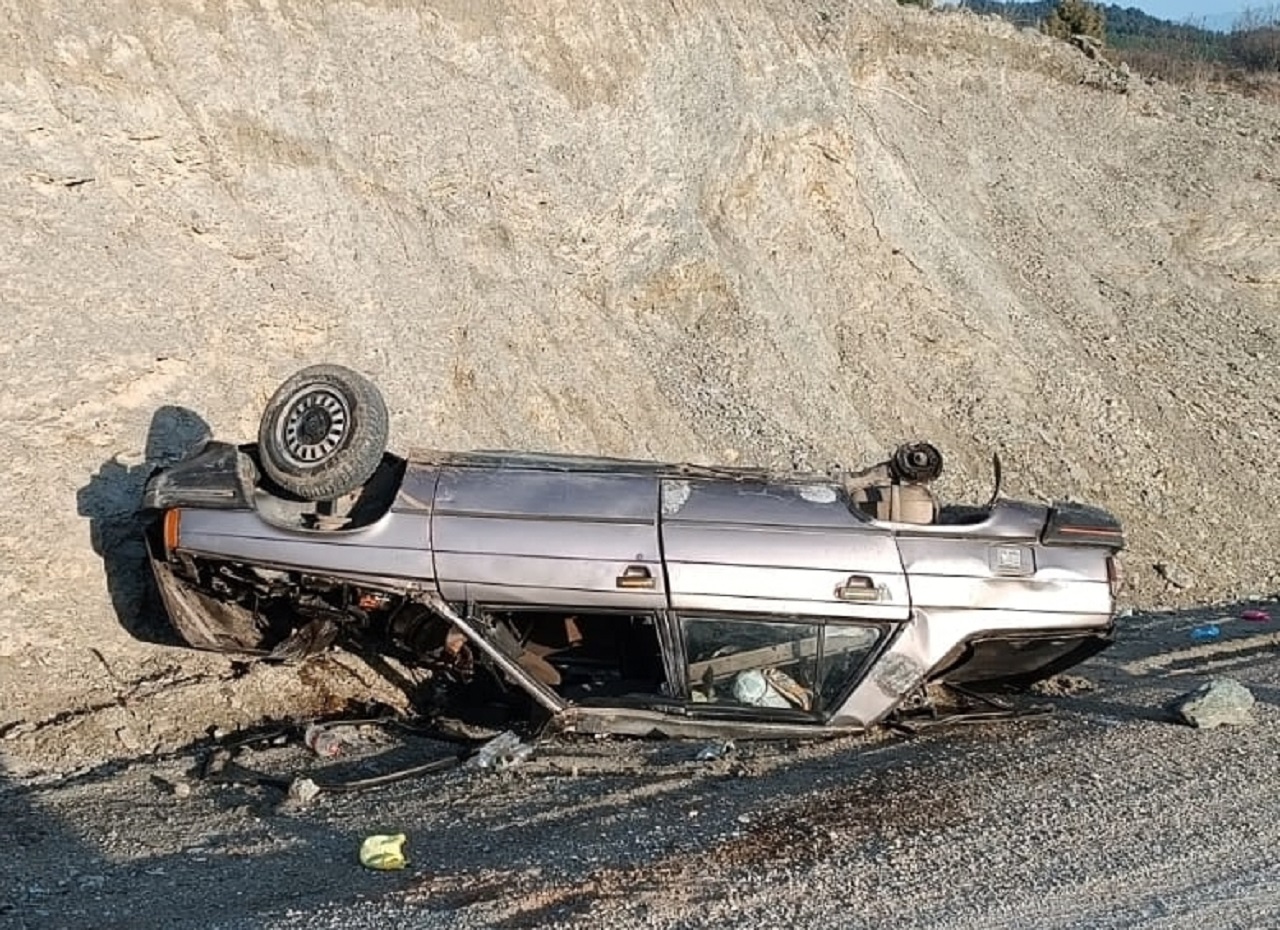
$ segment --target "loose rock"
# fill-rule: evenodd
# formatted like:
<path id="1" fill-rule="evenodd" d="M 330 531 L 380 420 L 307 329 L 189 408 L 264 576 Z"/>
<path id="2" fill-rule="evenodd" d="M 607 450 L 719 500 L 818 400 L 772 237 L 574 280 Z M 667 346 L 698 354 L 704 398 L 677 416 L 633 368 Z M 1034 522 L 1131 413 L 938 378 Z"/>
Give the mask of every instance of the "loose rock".
<path id="1" fill-rule="evenodd" d="M 287 797 L 287 802 L 294 805 L 301 806 L 307 805 L 319 795 L 321 791 L 319 787 L 312 779 L 305 777 L 294 778 L 289 787 Z"/>
<path id="2" fill-rule="evenodd" d="M 1035 683 L 1031 687 L 1031 691 L 1036 694 L 1048 696 L 1069 696 L 1088 692 L 1095 689 L 1093 682 L 1082 676 L 1066 674 L 1059 674 Z"/>
<path id="3" fill-rule="evenodd" d="M 1175 700 L 1168 708 L 1182 721 L 1196 728 L 1211 728 L 1223 725 L 1246 725 L 1252 722 L 1250 712 L 1255 701 L 1250 691 L 1234 679 L 1219 677 Z"/>
<path id="4" fill-rule="evenodd" d="M 1190 572 L 1172 563 L 1161 562 L 1154 565 L 1155 571 L 1170 585 L 1178 589 L 1186 589 L 1194 586 L 1196 579 Z"/>

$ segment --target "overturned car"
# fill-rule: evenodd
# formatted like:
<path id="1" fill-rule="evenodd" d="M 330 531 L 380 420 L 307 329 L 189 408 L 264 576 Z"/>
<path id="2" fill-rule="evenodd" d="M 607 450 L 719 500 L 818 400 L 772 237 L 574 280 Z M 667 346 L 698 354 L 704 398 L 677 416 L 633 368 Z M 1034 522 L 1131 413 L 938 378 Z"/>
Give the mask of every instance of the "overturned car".
<path id="1" fill-rule="evenodd" d="M 901 446 L 889 460 L 855 474 L 806 474 L 517 452 L 428 452 L 405 458 L 386 452 L 387 413 L 378 390 L 359 374 L 331 364 L 301 370 L 279 388 L 264 412 L 257 444 L 212 443 L 149 478 L 144 505 L 156 515 L 147 537 L 151 562 L 170 620 L 185 641 L 196 648 L 296 659 L 338 644 L 395 657 L 426 671 L 433 700 L 459 702 L 482 692 L 540 708 L 558 727 L 579 732 L 671 735 L 816 736 L 867 728 L 926 701 L 932 685 L 950 685 L 978 694 L 1023 687 L 1081 662 L 1107 645 L 1112 635 L 1121 525 L 1105 511 L 1074 503 L 1043 504 L 1004 499 L 998 488 L 985 506 L 939 505 L 929 486 L 942 470 L 942 456 L 927 442 Z"/>

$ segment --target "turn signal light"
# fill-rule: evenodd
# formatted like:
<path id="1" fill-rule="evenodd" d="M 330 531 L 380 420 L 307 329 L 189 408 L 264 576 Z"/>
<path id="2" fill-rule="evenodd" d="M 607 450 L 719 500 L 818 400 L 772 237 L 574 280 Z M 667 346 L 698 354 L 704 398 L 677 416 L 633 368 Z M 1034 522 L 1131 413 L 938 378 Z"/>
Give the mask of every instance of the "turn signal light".
<path id="1" fill-rule="evenodd" d="M 163 524 L 163 541 L 167 555 L 178 548 L 180 540 L 180 529 L 181 513 L 180 509 L 174 508 L 166 511 Z"/>

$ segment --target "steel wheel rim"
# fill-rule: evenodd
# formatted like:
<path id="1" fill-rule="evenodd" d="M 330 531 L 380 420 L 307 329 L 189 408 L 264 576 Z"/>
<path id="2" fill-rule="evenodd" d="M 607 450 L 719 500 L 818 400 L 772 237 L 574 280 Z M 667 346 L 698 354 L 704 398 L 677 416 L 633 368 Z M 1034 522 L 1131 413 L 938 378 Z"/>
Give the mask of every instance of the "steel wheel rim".
<path id="1" fill-rule="evenodd" d="M 340 392 L 326 387 L 309 386 L 293 394 L 284 406 L 276 433 L 281 458 L 291 467 L 303 469 L 313 468 L 327 461 L 346 444 L 351 422 L 351 412 L 347 400 Z"/>

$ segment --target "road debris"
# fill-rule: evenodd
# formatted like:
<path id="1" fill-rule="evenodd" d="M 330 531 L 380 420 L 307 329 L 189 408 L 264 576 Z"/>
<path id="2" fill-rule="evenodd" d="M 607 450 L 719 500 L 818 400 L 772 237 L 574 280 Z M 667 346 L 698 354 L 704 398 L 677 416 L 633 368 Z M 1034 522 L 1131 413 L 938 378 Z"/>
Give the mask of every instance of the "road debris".
<path id="1" fill-rule="evenodd" d="M 1066 674 L 1059 674 L 1035 683 L 1031 686 L 1030 690 L 1033 694 L 1048 696 L 1070 696 L 1089 692 L 1095 690 L 1095 684 L 1090 680 L 1082 676 Z"/>
<path id="2" fill-rule="evenodd" d="M 169 778 L 153 774 L 151 778 L 152 784 L 163 792 L 179 799 L 185 799 L 191 796 L 192 790 L 191 785 L 186 780 Z"/>
<path id="3" fill-rule="evenodd" d="M 1250 712 L 1255 702 L 1253 695 L 1248 689 L 1232 678 L 1216 678 L 1175 700 L 1168 707 L 1181 721 L 1197 728 L 1212 728 L 1222 725 L 1245 726 L 1252 722 Z"/>
<path id="4" fill-rule="evenodd" d="M 343 754 L 344 746 L 340 737 L 323 724 L 312 723 L 306 729 L 304 736 L 304 744 L 317 755 L 323 758 L 334 758 Z"/>
<path id="5" fill-rule="evenodd" d="M 523 742 L 513 731 L 507 730 L 492 739 L 479 749 L 464 765 L 468 768 L 503 770 L 521 764 L 533 754 L 533 745 Z"/>
<path id="6" fill-rule="evenodd" d="M 704 746 L 696 755 L 696 760 L 700 762 L 713 761 L 727 757 L 735 751 L 735 743 L 731 740 L 719 741 Z"/>
<path id="7" fill-rule="evenodd" d="M 1206 642 L 1216 640 L 1221 636 L 1221 627 L 1217 624 L 1211 623 L 1200 625 L 1192 629 L 1190 633 L 1190 637 L 1193 641 L 1200 642 Z"/>
<path id="8" fill-rule="evenodd" d="M 306 806 L 320 794 L 322 789 L 310 777 L 297 777 L 290 783 L 287 793 L 287 801 L 298 806 Z"/>
<path id="9" fill-rule="evenodd" d="M 392 870 L 403 869 L 407 863 L 402 849 L 407 837 L 403 834 L 394 834 L 390 835 L 371 835 L 362 842 L 359 853 L 361 864 L 368 868 L 378 870 Z"/>

